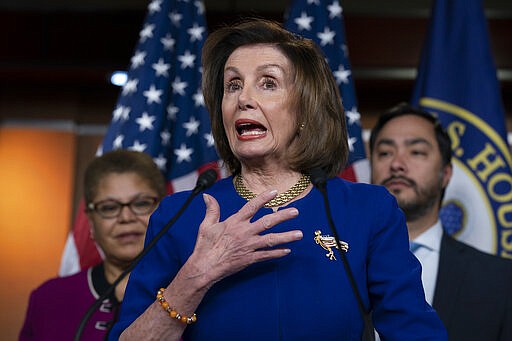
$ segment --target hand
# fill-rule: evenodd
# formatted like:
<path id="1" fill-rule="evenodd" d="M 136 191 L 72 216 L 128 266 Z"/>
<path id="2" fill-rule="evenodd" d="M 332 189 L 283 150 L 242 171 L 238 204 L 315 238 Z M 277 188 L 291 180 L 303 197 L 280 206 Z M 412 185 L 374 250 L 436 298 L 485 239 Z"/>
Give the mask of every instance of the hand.
<path id="1" fill-rule="evenodd" d="M 295 208 L 289 208 L 265 215 L 256 221 L 250 222 L 254 215 L 268 201 L 276 196 L 277 191 L 267 191 L 257 196 L 246 204 L 237 212 L 224 221 L 220 223 L 220 208 L 216 199 L 204 193 L 203 197 L 206 205 L 206 212 L 205 217 L 200 226 L 195 248 L 191 259 L 196 261 L 195 266 L 203 273 L 208 275 L 209 281 L 213 284 L 228 276 L 241 270 L 254 263 L 285 256 L 291 252 L 288 248 L 273 248 L 282 244 L 302 239 L 303 235 L 299 229 L 280 233 L 269 233 L 261 236 L 260 233 L 282 222 L 298 216 L 299 211 Z"/>

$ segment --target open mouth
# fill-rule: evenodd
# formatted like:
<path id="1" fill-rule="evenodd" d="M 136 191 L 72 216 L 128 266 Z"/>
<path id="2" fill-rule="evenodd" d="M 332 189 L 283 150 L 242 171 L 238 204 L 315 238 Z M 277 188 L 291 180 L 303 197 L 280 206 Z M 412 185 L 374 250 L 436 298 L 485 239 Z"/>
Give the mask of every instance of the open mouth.
<path id="1" fill-rule="evenodd" d="M 244 137 L 258 137 L 266 134 L 267 130 L 264 126 L 256 122 L 252 121 L 251 122 L 247 121 L 239 122 L 237 120 L 235 127 L 239 136 Z"/>

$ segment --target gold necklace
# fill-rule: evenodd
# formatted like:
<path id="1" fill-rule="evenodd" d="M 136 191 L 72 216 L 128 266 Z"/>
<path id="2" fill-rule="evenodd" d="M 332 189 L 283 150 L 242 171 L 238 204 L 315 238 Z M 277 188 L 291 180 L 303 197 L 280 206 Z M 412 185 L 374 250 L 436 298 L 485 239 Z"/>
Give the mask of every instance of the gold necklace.
<path id="1" fill-rule="evenodd" d="M 269 208 L 281 206 L 297 197 L 309 186 L 310 182 L 310 176 L 303 174 L 299 180 L 290 188 L 286 191 L 277 195 L 277 196 L 268 202 L 263 206 Z M 256 195 L 245 186 L 243 182 L 243 177 L 240 175 L 236 175 L 235 178 L 234 185 L 236 190 L 240 196 L 247 200 L 253 199 Z"/>

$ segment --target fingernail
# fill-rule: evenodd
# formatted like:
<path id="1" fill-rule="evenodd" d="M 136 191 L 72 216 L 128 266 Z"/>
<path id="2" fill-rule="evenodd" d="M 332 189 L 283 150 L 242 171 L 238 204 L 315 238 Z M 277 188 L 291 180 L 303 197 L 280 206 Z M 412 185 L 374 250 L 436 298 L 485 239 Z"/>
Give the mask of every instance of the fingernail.
<path id="1" fill-rule="evenodd" d="M 295 232 L 295 237 L 299 239 L 302 239 L 303 238 L 303 234 L 302 231 L 299 231 Z"/>
<path id="2" fill-rule="evenodd" d="M 294 216 L 296 216 L 300 213 L 299 212 L 296 208 L 294 208 L 290 210 L 290 214 Z"/>
<path id="3" fill-rule="evenodd" d="M 205 193 L 203 193 L 202 195 L 203 197 L 203 201 L 206 203 L 204 204 L 208 204 L 210 201 L 209 195 Z"/>
<path id="4" fill-rule="evenodd" d="M 271 190 L 270 193 L 270 194 L 275 195 L 277 195 L 278 191 L 274 189 L 275 190 Z"/>

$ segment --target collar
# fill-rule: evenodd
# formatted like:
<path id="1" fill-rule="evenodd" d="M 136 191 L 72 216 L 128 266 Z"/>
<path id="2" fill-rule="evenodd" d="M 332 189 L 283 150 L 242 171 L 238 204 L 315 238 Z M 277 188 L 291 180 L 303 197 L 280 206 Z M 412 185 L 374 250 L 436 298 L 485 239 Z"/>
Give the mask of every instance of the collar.
<path id="1" fill-rule="evenodd" d="M 109 288 L 110 284 L 106 279 L 105 274 L 103 262 L 93 267 L 91 273 L 92 284 L 95 290 L 98 294 L 98 297 L 104 293 Z M 114 290 L 108 297 L 111 301 L 115 303 L 119 303 L 116 298 Z"/>
<path id="2" fill-rule="evenodd" d="M 435 224 L 430 227 L 416 238 L 413 241 L 427 248 L 431 251 L 439 252 L 442 238 L 443 230 L 440 220 L 438 219 Z"/>

